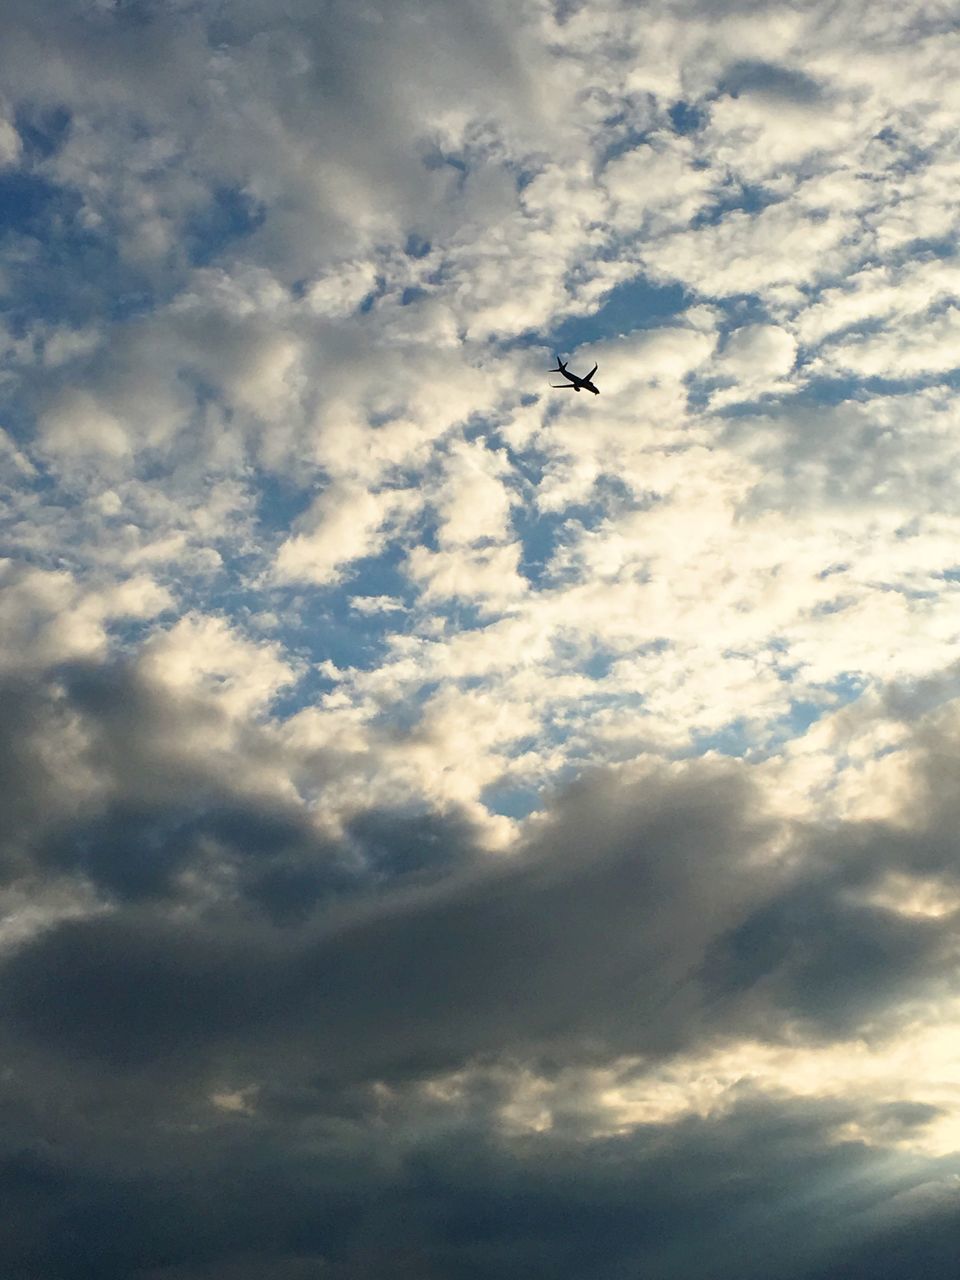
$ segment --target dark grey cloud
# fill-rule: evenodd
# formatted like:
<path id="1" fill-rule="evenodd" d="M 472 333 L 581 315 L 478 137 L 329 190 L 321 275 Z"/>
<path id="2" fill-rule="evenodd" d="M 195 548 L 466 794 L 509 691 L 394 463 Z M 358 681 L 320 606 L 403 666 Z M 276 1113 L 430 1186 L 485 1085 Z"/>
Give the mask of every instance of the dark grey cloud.
<path id="1" fill-rule="evenodd" d="M 0 1006 L 13 1033 L 53 1062 L 65 1057 L 109 1072 L 211 1079 L 229 1061 L 240 1074 L 295 1079 L 308 1060 L 312 1077 L 337 1090 L 376 1078 L 403 1080 L 505 1055 L 541 1061 L 601 1061 L 621 1053 L 670 1054 L 716 1036 L 741 1032 L 774 1036 L 799 1020 L 814 1038 L 853 1033 L 923 989 L 954 957 L 950 919 L 903 918 L 865 900 L 864 893 L 891 869 L 955 869 L 954 837 L 946 829 L 909 833 L 856 823 L 830 836 L 799 832 L 800 870 L 785 873 L 756 860 L 773 830 L 740 767 L 693 764 L 680 779 L 656 773 L 631 783 L 601 772 L 564 793 L 523 846 L 505 859 L 478 861 L 467 822 L 455 817 L 374 810 L 358 813 L 338 840 L 320 839 L 304 814 L 232 794 L 222 778 L 188 767 L 190 733 L 217 711 L 195 700 L 174 707 L 131 668 L 84 666 L 60 673 L 56 696 L 21 692 L 21 704 L 38 712 L 32 736 L 8 721 L 21 746 L 44 760 L 43 738 L 60 727 L 44 718 L 54 700 L 62 724 L 72 720 L 85 756 L 98 761 L 103 802 L 89 816 L 46 823 L 44 807 L 54 783 L 43 776 L 15 865 L 27 884 L 54 877 L 94 886 L 109 912 L 60 922 L 12 952 L 0 974 Z M 31 792 L 30 760 L 15 781 L 21 805 Z M 195 900 L 196 882 L 225 889 Z"/>
<path id="2" fill-rule="evenodd" d="M 815 80 L 800 70 L 758 60 L 744 60 L 735 63 L 726 71 L 719 85 L 720 91 L 735 97 L 745 94 L 774 102 L 780 100 L 804 105 L 815 103 L 822 97 L 822 89 Z"/>
<path id="3" fill-rule="evenodd" d="M 941 799 L 914 830 L 864 822 L 795 830 L 785 863 L 761 856 L 770 836 L 783 837 L 741 765 L 713 761 L 634 776 L 600 770 L 565 790 L 510 854 L 480 857 L 469 822 L 456 816 L 375 808 L 355 813 L 337 839 L 319 839 L 306 814 L 247 793 L 241 753 L 232 788 L 214 765 L 198 769 L 190 737 L 225 713 L 199 698 L 165 699 L 136 666 L 79 664 L 16 686 L 4 751 L 20 824 L 13 883 L 87 885 L 107 910 L 53 924 L 5 953 L 0 971 L 2 1229 L 0 1255 L 10 1273 L 76 1280 L 83 1276 L 232 1280 L 254 1271 L 283 1280 L 303 1276 L 486 1275 L 712 1277 L 865 1275 L 884 1203 L 918 1179 L 916 1163 L 894 1170 L 869 1148 L 829 1136 L 847 1120 L 861 1121 L 893 1142 L 937 1119 L 935 1106 L 761 1102 L 746 1085 L 729 1117 L 642 1126 L 623 1138 L 590 1137 L 591 1099 L 571 1091 L 550 1133 L 509 1138 L 499 1118 L 516 1071 L 533 1067 L 546 1078 L 632 1054 L 653 1062 L 739 1034 L 820 1040 L 881 1026 L 903 999 L 940 985 L 954 949 L 949 918 L 910 919 L 868 904 L 868 891 L 892 870 L 957 877 L 954 801 L 942 785 L 945 740 L 930 739 L 928 774 Z M 77 817 L 56 806 L 57 775 L 40 767 L 68 724 L 74 735 L 74 763 L 96 761 L 100 800 Z M 914 1259 L 943 1257 L 953 1226 L 938 1216 L 927 1241 L 904 1228 L 880 1274 L 907 1280 Z M 466 1072 L 463 1097 L 443 1109 L 422 1083 L 448 1071 Z M 249 726 L 248 752 L 266 760 L 265 729 Z M 864 1263 L 834 1272 L 863 1240 Z M 197 878 L 230 891 L 192 897 Z M 218 1110 L 208 1101 L 219 1089 L 236 1109 Z M 931 1163 L 924 1176 L 935 1184 L 945 1170 Z"/>
<path id="4" fill-rule="evenodd" d="M 306 918 L 319 902 L 401 883 L 424 884 L 477 856 L 474 825 L 456 810 L 442 816 L 410 806 L 389 811 L 370 808 L 354 814 L 338 837 L 322 836 L 303 804 L 250 797 L 243 787 L 261 765 L 277 759 L 278 747 L 268 734 L 245 722 L 244 744 L 231 754 L 228 770 L 217 759 L 199 760 L 191 744 L 197 735 L 226 726 L 230 716 L 208 698 L 170 696 L 132 663 L 74 663 L 36 677 L 10 678 L 0 692 L 6 715 L 0 735 L 0 782 L 8 799 L 8 820 L 1 850 L 11 878 L 29 873 L 72 876 L 88 881 L 107 899 L 130 904 L 147 901 L 183 901 L 191 896 L 190 875 L 225 876 L 244 902 L 259 907 L 278 923 Z M 69 784 L 78 773 L 94 778 L 91 793 L 73 795 Z"/>
<path id="5" fill-rule="evenodd" d="M 868 870 L 862 867 L 792 885 L 761 906 L 709 948 L 702 971 L 705 989 L 717 998 L 755 1003 L 756 1016 L 774 1030 L 788 1016 L 804 1021 L 811 1032 L 841 1036 L 853 1033 L 891 1005 L 921 993 L 933 973 L 955 962 L 954 927 L 948 918 L 907 918 L 854 896 L 877 882 L 883 863 L 874 863 Z"/>
<path id="6" fill-rule="evenodd" d="M 744 783 L 725 770 L 675 783 L 658 779 L 629 789 L 602 775 L 573 789 L 528 844 L 506 859 L 477 861 L 468 823 L 456 817 L 371 810 L 354 816 L 340 841 L 319 840 L 302 812 L 269 808 L 232 793 L 223 777 L 197 769 L 189 738 L 217 710 L 197 700 L 172 705 L 132 668 L 86 666 L 66 670 L 56 683 L 61 714 L 79 721 L 83 759 L 97 761 L 102 802 L 88 817 L 38 828 L 31 874 L 73 876 L 91 883 L 113 907 L 107 914 L 61 922 L 15 952 L 0 979 L 0 1001 L 18 1027 L 48 1048 L 114 1064 L 208 1063 L 274 1042 L 323 1057 L 318 1070 L 335 1081 L 450 1068 L 487 1053 L 552 1051 L 561 1046 L 667 1050 L 687 1042 L 698 1019 L 695 970 L 712 938 L 741 920 L 762 879 L 746 886 L 742 861 L 758 836 Z M 198 880 L 225 887 L 212 901 L 190 897 Z"/>
<path id="7" fill-rule="evenodd" d="M 810 1280 L 902 1280 L 914 1276 L 945 1277 L 950 1276 L 960 1245 L 960 1213 L 948 1203 L 929 1212 L 908 1213 L 903 1221 L 882 1224 L 875 1237 L 844 1252 L 845 1256 L 838 1258 L 810 1275 Z"/>
<path id="8" fill-rule="evenodd" d="M 29 864 L 29 852 L 47 823 L 57 820 L 64 807 L 62 797 L 64 779 L 59 771 L 54 748 L 69 732 L 69 716 L 55 694 L 52 682 L 11 676 L 0 680 L 0 706 L 2 710 L 2 727 L 0 731 L 0 786 L 4 815 L 3 833 L 0 837 L 0 879 L 8 881 L 22 875 Z"/>
<path id="9" fill-rule="evenodd" d="M 486 1277 L 616 1278 L 639 1271 L 653 1280 L 756 1280 L 774 1274 L 798 1280 L 865 1275 L 872 1259 L 885 1277 L 907 1280 L 911 1266 L 945 1260 L 956 1226 L 943 1211 L 925 1215 L 922 1233 L 897 1223 L 897 1196 L 908 1192 L 917 1168 L 894 1168 L 861 1143 L 832 1144 L 828 1135 L 845 1114 L 837 1108 L 808 1103 L 772 1106 L 748 1099 L 723 1119 L 643 1128 L 625 1137 L 574 1141 L 548 1134 L 517 1142 L 498 1136 L 488 1116 L 399 1138 L 370 1117 L 301 1133 L 244 1121 L 163 1137 L 143 1146 L 137 1166 L 101 1163 L 105 1150 L 22 1149 L 0 1163 L 0 1215 L 11 1269 L 61 1280 L 96 1274 L 107 1280 L 241 1280 L 251 1273 L 283 1280 L 328 1273 L 346 1280 L 400 1276 Z M 921 1172 L 935 1188 L 949 1171 L 929 1160 Z M 887 1211 L 885 1254 L 870 1240 Z"/>
<path id="10" fill-rule="evenodd" d="M 477 858 L 471 826 L 464 818 L 403 811 L 361 810 L 337 838 L 320 836 L 305 811 L 248 796 L 214 768 L 199 769 L 190 736 L 224 714 L 209 701 L 165 699 L 134 667 L 83 665 L 19 693 L 20 721 L 9 719 L 8 768 L 22 827 L 10 874 L 91 885 L 111 909 L 105 914 L 63 921 L 16 950 L 0 977 L 2 1005 L 23 1033 L 52 1049 L 117 1063 L 196 1059 L 199 1064 L 275 1042 L 322 1058 L 319 1072 L 338 1082 L 455 1068 L 485 1055 L 671 1053 L 717 1033 L 754 1030 L 770 1036 L 799 1018 L 814 1036 L 850 1034 L 913 994 L 954 959 L 951 917 L 906 917 L 883 908 L 869 894 L 891 870 L 956 879 L 957 850 L 949 800 L 916 832 L 870 822 L 794 833 L 795 854 L 787 871 L 763 856 L 766 839 L 783 831 L 768 818 L 742 766 L 693 763 L 677 778 L 657 771 L 629 782 L 616 774 L 589 775 L 562 795 L 516 851 L 502 859 Z M 98 800 L 87 801 L 79 818 L 46 812 L 56 781 L 42 769 L 51 739 L 68 722 L 79 746 L 59 767 L 97 766 Z M 250 726 L 249 769 L 271 745 Z"/>

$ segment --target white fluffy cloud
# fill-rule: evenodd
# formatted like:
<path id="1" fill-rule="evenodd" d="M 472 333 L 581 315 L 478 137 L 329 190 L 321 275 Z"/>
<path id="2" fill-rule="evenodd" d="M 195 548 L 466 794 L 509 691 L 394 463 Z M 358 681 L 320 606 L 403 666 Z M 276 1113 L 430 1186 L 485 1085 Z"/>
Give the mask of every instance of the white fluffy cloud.
<path id="1" fill-rule="evenodd" d="M 316 500 L 306 521 L 306 530 L 287 539 L 279 548 L 275 564 L 275 574 L 280 580 L 305 581 L 322 585 L 335 582 L 352 562 L 381 550 L 389 535 L 389 523 L 411 508 L 412 495 L 407 490 L 385 490 L 374 492 L 344 485 L 327 491 Z"/>
<path id="2" fill-rule="evenodd" d="M 109 627 L 131 620 L 153 619 L 175 603 L 169 591 L 146 574 L 95 585 L 79 583 L 70 572 L 31 568 L 7 559 L 0 561 L 0 665 L 3 670 L 26 670 L 46 667 L 69 659 L 103 657 L 110 651 Z"/>

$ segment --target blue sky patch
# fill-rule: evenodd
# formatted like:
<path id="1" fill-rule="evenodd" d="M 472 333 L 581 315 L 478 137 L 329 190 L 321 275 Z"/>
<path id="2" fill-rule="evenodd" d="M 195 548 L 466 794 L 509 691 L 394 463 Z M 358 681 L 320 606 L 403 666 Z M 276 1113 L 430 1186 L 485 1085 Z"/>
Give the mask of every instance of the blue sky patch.
<path id="1" fill-rule="evenodd" d="M 233 247 L 234 242 L 243 238 L 262 226 L 266 216 L 265 209 L 240 188 L 221 187 L 214 190 L 209 206 L 195 215 L 185 225 L 184 234 L 191 249 L 191 261 L 198 266 L 205 266 Z"/>
<path id="2" fill-rule="evenodd" d="M 579 348 L 591 342 L 617 337 L 637 330 L 657 327 L 682 311 L 689 304 L 689 297 L 682 287 L 677 285 L 656 285 L 640 277 L 617 286 L 606 295 L 596 312 L 567 319 L 545 336 L 548 345 L 562 354 Z"/>

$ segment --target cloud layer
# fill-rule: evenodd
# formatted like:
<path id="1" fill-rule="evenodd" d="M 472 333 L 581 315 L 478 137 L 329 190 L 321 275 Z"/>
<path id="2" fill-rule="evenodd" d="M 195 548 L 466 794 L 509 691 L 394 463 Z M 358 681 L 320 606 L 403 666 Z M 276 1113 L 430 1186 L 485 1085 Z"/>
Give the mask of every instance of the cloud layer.
<path id="1" fill-rule="evenodd" d="M 957 961 L 958 523 L 957 20 L 948 5 L 667 2 L 288 4 L 8 3 L 0 20 L 0 470 L 5 534 L 0 563 L 0 1045 L 0 1262 L 5 1273 L 55 1280 L 277 1280 L 442 1277 L 903 1280 L 955 1272 L 960 1133 Z M 552 393 L 546 371 L 558 350 L 578 370 L 599 363 L 600 398 Z"/>

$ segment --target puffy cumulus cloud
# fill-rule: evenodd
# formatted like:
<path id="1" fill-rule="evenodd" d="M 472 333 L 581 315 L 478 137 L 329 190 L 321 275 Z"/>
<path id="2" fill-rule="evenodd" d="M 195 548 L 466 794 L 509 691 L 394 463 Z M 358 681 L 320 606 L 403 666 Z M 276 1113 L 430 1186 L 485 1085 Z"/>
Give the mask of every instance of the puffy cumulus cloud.
<path id="1" fill-rule="evenodd" d="M 796 350 L 796 341 L 784 329 L 773 325 L 750 325 L 736 330 L 730 334 L 723 351 L 723 366 L 737 378 L 749 381 L 754 378 L 761 379 L 788 373 L 793 366 Z"/>
<path id="2" fill-rule="evenodd" d="M 762 772 L 772 769 L 778 811 L 793 816 L 814 804 L 826 820 L 880 820 L 909 829 L 915 826 L 919 810 L 909 797 L 923 796 L 922 809 L 944 785 L 938 764 L 953 733 L 956 714 L 957 671 L 954 665 L 935 676 L 871 691 L 824 716 L 799 737 L 783 744 L 781 752 L 760 766 Z M 924 895 L 921 876 L 908 896 Z M 919 740 L 914 727 L 919 719 L 925 725 Z M 933 754 L 923 754 L 921 741 L 933 747 Z"/>
<path id="3" fill-rule="evenodd" d="M 642 227 L 661 232 L 667 229 L 685 226 L 716 194 L 716 175 L 710 168 L 697 165 L 698 151 L 693 140 L 663 132 L 611 161 L 603 171 L 603 180 L 614 204 L 611 219 L 613 224 L 631 233 Z"/>
<path id="4" fill-rule="evenodd" d="M 354 263 L 347 263 L 316 278 L 310 286 L 306 294 L 306 299 L 311 310 L 322 316 L 346 317 L 355 312 L 367 296 L 372 294 L 376 287 L 376 267 L 371 261 L 359 260 Z"/>
<path id="5" fill-rule="evenodd" d="M 831 345 L 824 354 L 813 366 L 813 370 L 870 377 L 902 379 L 956 368 L 956 337 L 960 329 L 960 309 L 952 305 L 939 314 L 914 318 L 912 323 L 900 323 L 895 334 L 887 332 L 847 338 Z"/>
<path id="6" fill-rule="evenodd" d="M 551 92 L 557 74 L 529 21 L 509 25 L 480 5 L 448 6 L 377 6 L 366 15 L 344 8 L 333 23 L 321 21 L 309 5 L 297 4 L 277 26 L 267 5 L 246 5 L 225 20 L 205 7 L 150 9 L 141 16 L 169 71 L 162 77 L 152 70 L 139 47 L 144 32 L 122 10 L 74 5 L 61 17 L 43 76 L 23 76 L 22 69 L 36 58 L 45 15 L 11 14 L 6 26 L 5 69 L 11 76 L 11 94 L 41 108 L 67 106 L 73 116 L 67 139 L 48 163 L 49 170 L 80 193 L 86 223 L 117 236 L 125 253 L 164 267 L 182 259 L 182 250 L 224 216 L 220 193 L 241 193 L 264 218 L 254 233 L 252 252 L 294 280 L 308 263 L 315 270 L 352 247 L 361 248 L 404 231 L 446 195 L 456 174 L 441 157 L 458 152 L 476 117 L 495 120 L 499 134 L 528 143 L 551 126 Z M 431 167 L 418 161 L 432 154 L 442 159 Z M 387 183 L 391 199 L 378 198 Z"/>
<path id="7" fill-rule="evenodd" d="M 528 591 L 529 583 L 519 570 L 522 549 L 511 525 L 511 511 L 518 498 L 506 481 L 513 477 L 505 452 L 491 450 L 483 442 L 471 443 L 455 443 L 443 458 L 431 506 L 436 518 L 436 551 L 423 544 L 411 547 L 404 564 L 409 581 L 418 589 L 420 605 L 429 609 L 438 602 L 458 601 L 475 606 L 487 613 L 508 608 Z"/>
<path id="8" fill-rule="evenodd" d="M 579 260 L 586 254 L 592 259 L 604 240 L 598 229 L 606 220 L 608 208 L 585 157 L 574 169 L 548 166 L 519 194 L 520 209 L 516 208 L 515 180 L 504 177 L 497 184 L 501 208 L 485 209 L 489 195 L 480 203 L 486 225 L 478 236 L 475 229 L 453 236 L 448 258 L 449 269 L 458 281 L 450 301 L 464 334 L 479 341 L 496 335 L 546 328 L 559 313 L 576 310 L 582 291 L 565 283 L 565 273 L 582 276 L 586 294 L 594 274 L 609 284 L 609 272 L 589 264 L 582 270 Z M 505 275 L 514 276 L 518 258 L 524 262 L 524 271 L 507 292 L 501 287 Z"/>
<path id="9" fill-rule="evenodd" d="M 374 670 L 345 669 L 338 672 L 338 696 L 360 721 L 371 723 L 390 705 L 405 719 L 417 688 L 429 694 L 435 683 L 481 686 L 525 721 L 533 712 L 541 728 L 508 770 L 553 769 L 569 752 L 579 759 L 645 742 L 674 750 L 732 729 L 727 747 L 745 750 L 783 734 L 794 701 L 827 710 L 842 690 L 895 675 L 923 678 L 951 662 L 955 624 L 953 523 L 934 490 L 952 428 L 948 401 L 927 394 L 909 408 L 900 398 L 793 418 L 734 420 L 725 448 L 617 437 L 602 419 L 590 444 L 596 463 L 555 461 L 538 495 L 547 519 L 564 506 L 560 478 L 594 500 L 596 510 L 565 522 L 552 558 L 519 587 L 502 550 L 415 548 L 405 567 L 418 590 L 509 610 L 509 617 L 470 629 L 433 614 L 414 624 L 420 634 L 397 637 Z M 903 423 L 919 429 L 921 405 L 933 447 L 919 449 Z M 476 759 L 453 754 L 450 771 L 483 771 Z M 473 570 L 477 559 L 501 570 L 489 583 Z M 935 515 L 918 519 L 918 502 L 932 502 Z M 568 447 L 578 447 L 573 422 Z"/>
<path id="10" fill-rule="evenodd" d="M 280 579 L 325 584 L 335 582 L 352 562 L 380 550 L 390 536 L 389 524 L 411 511 L 413 494 L 406 490 L 384 490 L 373 492 L 346 485 L 327 490 L 314 504 L 310 514 L 304 521 L 307 527 L 304 532 L 294 534 L 281 545 L 277 553 L 273 572 Z"/>
<path id="11" fill-rule="evenodd" d="M 74 359 L 56 362 L 54 373 L 41 367 L 25 374 L 26 398 L 36 411 L 38 451 L 48 464 L 68 474 L 87 473 L 94 477 L 127 476 L 139 463 L 157 456 L 170 457 L 190 427 L 203 429 L 193 390 L 181 375 L 188 360 L 183 342 L 163 318 L 153 316 L 113 327 L 109 343 L 75 342 Z"/>
<path id="12" fill-rule="evenodd" d="M 685 324 L 673 324 L 646 331 L 639 331 L 591 347 L 604 393 L 602 404 L 588 406 L 579 398 L 568 397 L 537 426 L 535 439 L 545 457 L 534 498 L 540 512 L 564 512 L 595 500 L 599 486 L 613 476 L 642 499 L 658 489 L 661 469 L 679 465 L 671 456 L 700 439 L 688 419 L 688 382 L 706 364 L 716 344 L 714 317 L 695 308 L 684 314 Z M 505 428 L 501 434 L 514 446 L 526 446 L 531 436 L 522 420 Z"/>
<path id="13" fill-rule="evenodd" d="M 788 201 L 777 201 L 753 214 L 737 209 L 715 225 L 668 234 L 644 255 L 644 265 L 652 276 L 680 280 L 706 297 L 746 293 L 774 294 L 784 286 L 812 286 L 834 279 L 858 263 L 858 251 L 851 243 L 855 227 L 853 219 L 842 211 L 810 213 Z"/>
<path id="14" fill-rule="evenodd" d="M 785 389 L 789 384 L 782 380 L 793 369 L 798 345 L 792 335 L 780 326 L 756 324 L 736 329 L 728 337 L 714 367 L 722 382 L 733 383 L 714 392 L 711 398 L 712 407 L 718 408 L 725 404 Z"/>
<path id="15" fill-rule="evenodd" d="M 713 349 L 710 316 L 695 311 L 688 313 L 690 326 L 663 326 L 648 332 L 635 332 L 600 350 L 604 358 L 604 378 L 605 390 L 612 374 L 610 390 L 616 393 L 639 381 L 655 383 L 680 381 L 701 365 Z"/>
<path id="16" fill-rule="evenodd" d="M 854 98 L 834 97 L 805 72 L 758 60 L 737 62 L 727 69 L 720 84 L 724 94 L 712 107 L 706 141 L 722 163 L 733 163 L 746 180 L 760 182 L 776 179 L 788 167 L 799 166 L 825 153 L 836 153 L 863 133 L 865 122 Z"/>
<path id="17" fill-rule="evenodd" d="M 152 578 L 142 574 L 98 585 L 80 583 L 69 572 L 40 569 L 7 559 L 0 562 L 0 667 L 5 670 L 41 669 L 53 663 L 74 659 L 100 657 L 109 650 L 109 628 L 130 620 L 151 619 L 174 605 L 170 593 Z"/>
<path id="18" fill-rule="evenodd" d="M 944 477 L 957 450 L 956 409 L 949 389 L 936 387 L 843 402 L 836 405 L 788 405 L 727 427 L 728 439 L 757 463 L 762 473 L 745 506 L 753 510 L 768 507 L 784 510 L 816 512 L 842 526 L 863 517 L 891 524 L 893 537 L 885 555 L 891 568 L 910 554 L 912 539 L 931 537 L 928 568 L 933 575 L 949 569 L 952 554 L 947 546 L 955 507 Z M 839 551 L 846 537 L 838 527 L 835 544 Z M 842 554 L 833 563 L 843 564 Z"/>
<path id="19" fill-rule="evenodd" d="M 407 559 L 409 576 L 419 586 L 422 600 L 428 604 L 438 601 L 458 601 L 475 604 L 486 612 L 507 609 L 528 591 L 528 582 L 519 572 L 520 546 L 516 543 L 502 545 L 461 547 L 433 552 L 422 546 L 413 547 Z"/>
<path id="20" fill-rule="evenodd" d="M 485 540 L 502 541 L 508 534 L 511 496 L 502 479 L 510 470 L 503 453 L 494 453 L 482 445 L 462 446 L 453 449 L 446 467 L 442 490 L 437 504 L 439 519 L 438 539 L 441 544 L 454 546 Z"/>
<path id="21" fill-rule="evenodd" d="M 804 342 L 812 346 L 822 341 L 825 336 L 895 317 L 898 321 L 936 306 L 941 306 L 958 292 L 960 277 L 956 264 L 949 259 L 922 260 L 897 267 L 867 267 L 853 275 L 834 288 L 824 290 L 811 305 L 799 312 L 796 321 L 798 332 Z"/>
<path id="22" fill-rule="evenodd" d="M 73 394 L 68 393 L 44 415 L 42 426 L 44 441 L 47 451 L 69 458 L 73 455 L 92 456 L 98 464 L 104 458 L 123 456 L 129 452 L 129 443 L 123 423 L 112 413 L 96 401 L 88 392 Z"/>
<path id="23" fill-rule="evenodd" d="M 351 598 L 350 606 L 352 610 L 363 615 L 400 612 L 404 609 L 402 603 L 394 597 L 382 595 L 378 596 L 363 596 L 359 595 Z"/>
<path id="24" fill-rule="evenodd" d="M 173 692 L 208 691 L 233 713 L 248 713 L 266 705 L 278 690 L 294 678 L 294 673 L 273 644 L 252 642 L 234 633 L 222 618 L 186 615 L 171 628 L 154 634 L 143 647 L 139 665 L 147 679 L 152 679 Z"/>

